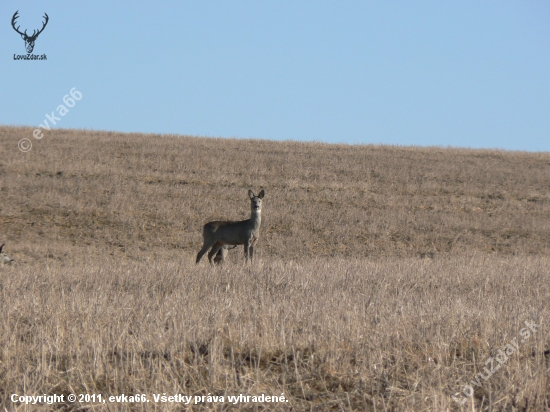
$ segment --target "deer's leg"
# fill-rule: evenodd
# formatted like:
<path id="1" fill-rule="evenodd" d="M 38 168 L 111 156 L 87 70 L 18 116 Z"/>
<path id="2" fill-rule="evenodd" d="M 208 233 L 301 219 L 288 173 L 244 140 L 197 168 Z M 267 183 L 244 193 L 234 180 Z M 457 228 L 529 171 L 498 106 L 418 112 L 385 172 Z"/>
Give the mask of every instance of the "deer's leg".
<path id="1" fill-rule="evenodd" d="M 204 243 L 202 248 L 197 255 L 196 262 L 196 264 L 198 264 L 202 257 L 208 250 L 212 245 L 210 242 L 204 242 Z"/>
<path id="2" fill-rule="evenodd" d="M 253 238 L 250 242 L 249 249 L 250 260 L 252 260 L 254 255 L 255 245 L 257 238 Z"/>
<path id="3" fill-rule="evenodd" d="M 226 246 L 222 246 L 214 258 L 214 263 L 220 265 L 222 265 L 226 257 L 228 252 L 228 248 Z"/>
<path id="4" fill-rule="evenodd" d="M 214 261 L 213 259 L 214 257 L 223 246 L 221 243 L 218 242 L 214 244 L 212 248 L 208 254 L 208 257 L 211 265 L 214 266 Z"/>
<path id="5" fill-rule="evenodd" d="M 220 265 L 221 265 L 224 259 L 224 253 L 223 255 L 224 247 L 222 247 L 214 257 L 213 260 L 215 264 Z"/>
<path id="6" fill-rule="evenodd" d="M 249 255 L 249 249 L 250 245 L 249 242 L 245 242 L 247 243 L 244 243 L 244 248 L 245 260 L 248 261 Z"/>
<path id="7" fill-rule="evenodd" d="M 244 244 L 245 250 L 245 257 L 246 261 L 251 260 L 253 256 L 254 248 L 254 242 L 251 238 L 251 240 L 249 240 Z"/>

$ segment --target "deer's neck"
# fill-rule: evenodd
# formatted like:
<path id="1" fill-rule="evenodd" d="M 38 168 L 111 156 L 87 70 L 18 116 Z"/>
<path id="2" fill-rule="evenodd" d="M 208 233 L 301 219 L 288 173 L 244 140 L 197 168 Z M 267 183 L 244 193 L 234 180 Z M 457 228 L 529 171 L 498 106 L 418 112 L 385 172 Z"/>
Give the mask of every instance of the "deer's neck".
<path id="1" fill-rule="evenodd" d="M 261 211 L 252 210 L 251 215 L 250 221 L 255 229 L 257 229 L 260 227 L 261 221 Z"/>

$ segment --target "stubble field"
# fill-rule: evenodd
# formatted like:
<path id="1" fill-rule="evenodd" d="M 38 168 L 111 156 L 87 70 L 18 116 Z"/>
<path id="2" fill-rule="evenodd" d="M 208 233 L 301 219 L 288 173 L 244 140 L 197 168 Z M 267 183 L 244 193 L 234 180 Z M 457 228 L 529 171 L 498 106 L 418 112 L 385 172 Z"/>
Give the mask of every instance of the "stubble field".
<path id="1" fill-rule="evenodd" d="M 0 127 L 0 241 L 16 263 L 0 270 L 1 311 L 0 402 L 8 411 L 26 408 L 10 400 L 11 394 L 147 394 L 150 403 L 69 403 L 31 406 L 32 410 L 60 408 L 90 410 L 203 410 L 544 410 L 549 408 L 550 226 L 550 155 L 490 150 L 357 146 L 127 134 L 70 130 L 54 130 L 25 154 L 17 151 L 17 140 L 33 136 L 30 128 Z M 198 267 L 193 262 L 202 242 L 200 227 L 210 220 L 249 218 L 248 188 L 257 191 L 265 189 L 260 238 L 254 263 L 245 266 L 242 249 L 230 251 L 225 267 L 211 269 L 204 259 Z M 224 402 L 194 403 L 155 402 L 153 395 L 163 395 L 224 396 Z M 285 402 L 228 402 L 229 395 L 284 395 Z"/>

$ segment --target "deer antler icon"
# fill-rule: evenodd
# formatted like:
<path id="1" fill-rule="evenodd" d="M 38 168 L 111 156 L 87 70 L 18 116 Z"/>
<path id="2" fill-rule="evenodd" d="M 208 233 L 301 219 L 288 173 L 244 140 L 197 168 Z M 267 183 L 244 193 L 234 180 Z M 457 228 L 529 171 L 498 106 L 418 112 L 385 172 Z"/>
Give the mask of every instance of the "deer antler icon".
<path id="1" fill-rule="evenodd" d="M 47 24 L 49 19 L 48 15 L 44 12 L 45 23 L 44 21 L 43 26 L 38 32 L 34 30 L 32 35 L 30 36 L 27 35 L 27 29 L 24 33 L 18 30 L 20 26 L 16 27 L 15 28 L 16 20 L 18 17 L 18 11 L 16 11 L 12 19 L 12 26 L 17 33 L 19 33 L 25 42 L 25 46 L 28 54 L 33 52 L 34 46 L 36 40 L 39 34 L 43 31 Z"/>

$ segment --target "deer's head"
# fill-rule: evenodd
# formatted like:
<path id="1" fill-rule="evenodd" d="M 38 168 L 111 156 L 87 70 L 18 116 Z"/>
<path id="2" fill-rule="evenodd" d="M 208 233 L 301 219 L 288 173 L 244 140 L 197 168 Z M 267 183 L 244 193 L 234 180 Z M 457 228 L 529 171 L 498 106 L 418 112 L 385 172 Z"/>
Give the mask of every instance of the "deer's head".
<path id="1" fill-rule="evenodd" d="M 251 200 L 251 207 L 252 211 L 261 212 L 262 200 L 264 196 L 264 190 L 261 191 L 258 196 L 255 196 L 253 192 L 250 189 L 248 193 Z"/>
<path id="2" fill-rule="evenodd" d="M 34 30 L 31 36 L 27 35 L 27 29 L 25 32 L 21 32 L 19 29 L 20 26 L 16 27 L 15 28 L 16 20 L 18 17 L 18 11 L 16 11 L 12 18 L 12 26 L 17 33 L 19 33 L 25 42 L 25 46 L 28 54 L 33 52 L 34 46 L 36 40 L 39 34 L 43 31 L 47 24 L 49 19 L 48 15 L 45 12 L 45 22 L 43 22 L 43 26 L 39 31 Z"/>

